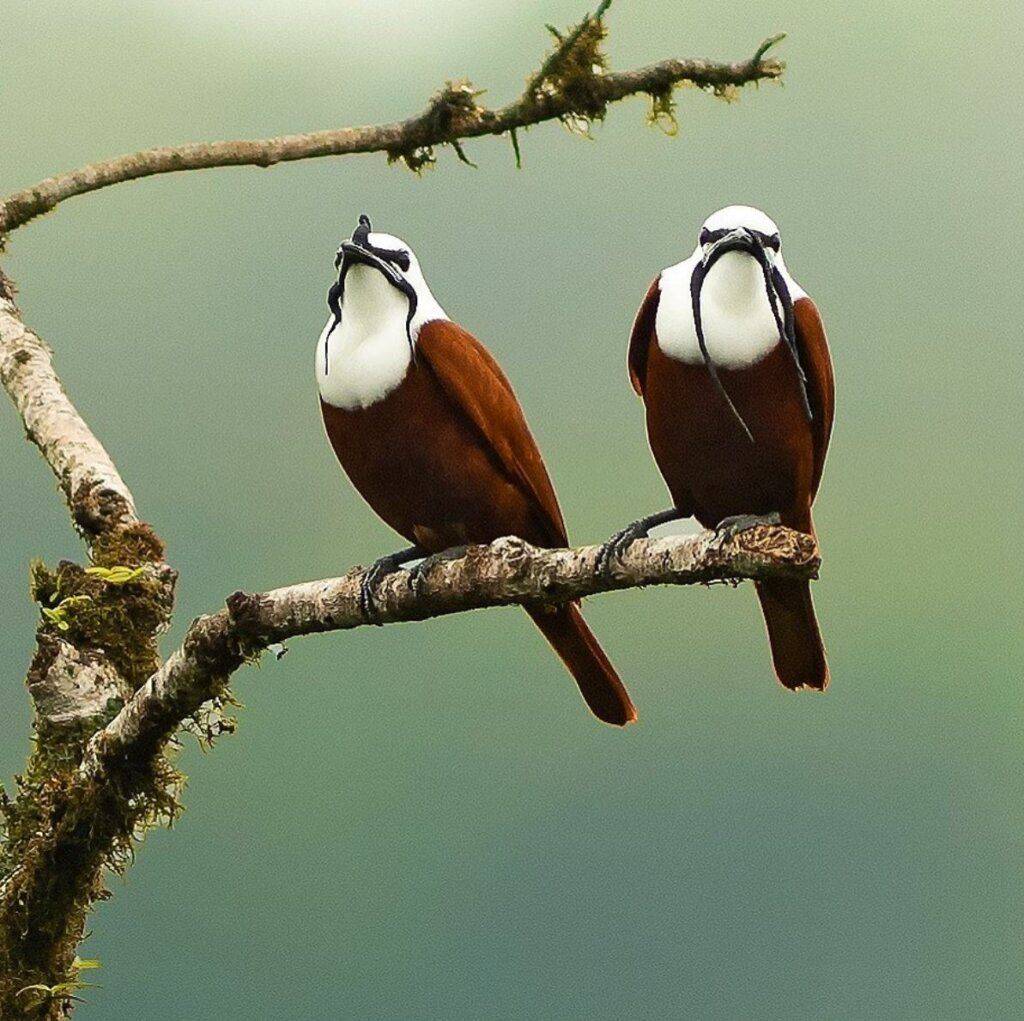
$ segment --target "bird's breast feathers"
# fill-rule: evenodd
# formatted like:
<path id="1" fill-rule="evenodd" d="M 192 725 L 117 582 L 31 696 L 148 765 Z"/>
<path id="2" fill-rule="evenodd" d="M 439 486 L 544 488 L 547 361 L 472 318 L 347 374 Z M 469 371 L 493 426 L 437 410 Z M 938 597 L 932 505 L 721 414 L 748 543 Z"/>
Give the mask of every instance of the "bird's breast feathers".
<path id="1" fill-rule="evenodd" d="M 431 318 L 448 318 L 430 295 L 430 302 L 422 302 L 413 321 L 407 326 L 409 307 L 405 296 L 385 282 L 376 271 L 361 272 L 363 267 L 354 267 L 349 276 L 351 282 L 340 321 L 329 320 L 320 336 L 316 352 L 316 377 L 321 398 L 330 405 L 349 410 L 369 407 L 384 398 L 402 383 L 412 359 L 413 347 L 423 324 Z"/>
<path id="2" fill-rule="evenodd" d="M 729 369 L 740 369 L 756 364 L 780 343 L 779 329 L 768 301 L 759 266 L 745 255 L 737 253 L 722 257 L 708 275 L 702 291 L 701 314 L 704 336 L 709 356 L 716 366 Z M 655 325 L 656 341 L 665 355 L 680 361 L 699 364 L 703 362 L 694 321 L 691 280 L 699 256 L 696 252 L 692 257 L 663 271 L 659 280 L 659 296 Z M 794 301 L 804 293 L 786 273 Z"/>
<path id="3" fill-rule="evenodd" d="M 327 404 L 347 410 L 365 408 L 381 400 L 402 383 L 408 369 L 412 353 L 403 323 L 385 327 L 373 333 L 357 333 L 343 321 L 340 325 L 326 324 L 317 346 L 316 373 L 320 396 Z"/>

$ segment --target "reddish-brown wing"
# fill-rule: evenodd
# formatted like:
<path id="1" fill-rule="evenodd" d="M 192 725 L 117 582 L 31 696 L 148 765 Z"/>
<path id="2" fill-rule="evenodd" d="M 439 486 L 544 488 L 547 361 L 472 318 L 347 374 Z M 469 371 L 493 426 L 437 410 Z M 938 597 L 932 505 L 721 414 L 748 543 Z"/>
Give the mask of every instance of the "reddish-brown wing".
<path id="1" fill-rule="evenodd" d="M 629 344 L 628 363 L 630 379 L 636 393 L 642 397 L 645 383 L 647 359 L 650 341 L 654 337 L 659 295 L 659 278 L 656 278 L 650 287 L 636 315 L 633 325 Z"/>
<path id="2" fill-rule="evenodd" d="M 556 495 L 539 451 L 511 385 L 494 358 L 474 336 L 452 322 L 439 320 L 427 323 L 421 330 L 417 342 L 417 356 L 429 366 L 457 412 L 470 422 L 492 453 L 506 475 L 536 505 L 539 517 L 545 524 L 550 546 L 564 546 L 568 544 L 565 526 Z"/>
<path id="3" fill-rule="evenodd" d="M 811 491 L 812 498 L 816 494 L 822 474 L 834 418 L 835 398 L 833 368 L 825 331 L 817 307 L 809 297 L 802 297 L 794 303 L 795 330 L 801 365 L 806 373 L 808 397 L 813 414 L 812 428 L 814 443 L 814 468 Z"/>

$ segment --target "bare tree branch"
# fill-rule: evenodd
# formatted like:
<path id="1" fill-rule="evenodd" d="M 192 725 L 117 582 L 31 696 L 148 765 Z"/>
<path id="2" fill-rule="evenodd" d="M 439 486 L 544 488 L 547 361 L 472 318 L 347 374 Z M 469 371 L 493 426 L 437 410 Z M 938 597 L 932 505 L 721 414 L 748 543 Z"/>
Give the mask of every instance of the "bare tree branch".
<path id="1" fill-rule="evenodd" d="M 374 624 L 419 620 L 485 607 L 534 602 L 559 603 L 606 591 L 659 584 L 685 585 L 751 579 L 816 577 L 820 559 L 812 537 L 778 526 L 758 526 L 725 540 L 711 532 L 635 542 L 607 572 L 597 571 L 598 546 L 550 550 L 538 549 L 513 536 L 471 549 L 462 558 L 427 562 L 422 572 L 399 572 L 386 578 L 378 590 L 379 613 Z M 238 592 L 229 598 L 226 610 L 194 620 L 182 645 L 129 701 L 113 721 L 92 740 L 83 763 L 84 774 L 96 780 L 105 762 L 143 756 L 176 730 L 181 721 L 224 690 L 231 672 L 269 645 L 302 635 L 366 626 L 359 599 L 363 571 L 358 568 L 339 578 L 308 582 L 255 595 Z"/>
<path id="2" fill-rule="evenodd" d="M 70 401 L 53 367 L 51 349 L 23 323 L 11 295 L 0 286 L 0 380 L 21 416 L 27 436 L 37 446 L 57 478 L 76 525 L 88 540 L 116 528 L 138 523 L 133 497 L 108 454 Z"/>
<path id="3" fill-rule="evenodd" d="M 530 87 L 518 100 L 494 110 L 478 106 L 471 86 L 450 84 L 435 97 L 421 115 L 389 124 L 343 128 L 257 140 L 218 141 L 148 149 L 59 174 L 8 196 L 0 206 L 0 236 L 7 234 L 71 197 L 127 181 L 159 174 L 216 167 L 250 165 L 268 168 L 276 163 L 319 157 L 384 151 L 393 157 L 406 157 L 431 147 L 487 135 L 499 135 L 555 119 L 577 116 L 586 119 L 609 104 L 635 94 L 663 95 L 682 82 L 718 92 L 760 81 L 780 79 L 785 65 L 781 61 L 763 58 L 766 48 L 779 40 L 776 36 L 758 46 L 757 58 L 734 62 L 719 62 L 705 59 L 667 60 L 634 70 L 594 74 L 586 81 L 586 92 L 538 89 L 545 75 L 535 75 Z"/>

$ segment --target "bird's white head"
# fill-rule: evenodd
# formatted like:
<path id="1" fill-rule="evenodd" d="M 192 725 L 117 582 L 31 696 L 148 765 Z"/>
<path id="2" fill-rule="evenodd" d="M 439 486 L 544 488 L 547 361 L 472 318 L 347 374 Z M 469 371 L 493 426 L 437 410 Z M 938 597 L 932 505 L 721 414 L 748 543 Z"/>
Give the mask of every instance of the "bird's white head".
<path id="1" fill-rule="evenodd" d="M 328 293 L 328 304 L 335 326 L 340 325 L 347 314 L 365 320 L 393 316 L 399 307 L 405 308 L 407 343 L 414 345 L 420 329 L 428 320 L 446 317 L 426 283 L 419 261 L 409 244 L 394 235 L 373 231 L 368 216 L 362 215 L 351 239 L 343 242 L 336 253 L 335 262 L 339 277 Z"/>
<path id="2" fill-rule="evenodd" d="M 428 287 L 415 253 L 407 243 L 393 235 L 373 231 L 369 219 L 363 215 L 349 240 L 343 241 L 334 258 L 338 276 L 328 293 L 327 303 L 331 314 L 317 344 L 316 371 L 322 399 L 339 407 L 365 407 L 383 397 L 402 382 L 422 327 L 429 321 L 448 318 Z"/>
<path id="3" fill-rule="evenodd" d="M 756 255 L 752 250 L 758 246 L 772 262 L 781 249 L 781 239 L 778 226 L 767 214 L 751 206 L 732 205 L 723 208 L 710 215 L 702 225 L 698 240 L 698 248 L 706 268 L 728 251 L 744 250 Z"/>
<path id="4" fill-rule="evenodd" d="M 782 340 L 792 335 L 793 302 L 804 294 L 789 274 L 783 261 L 779 228 L 767 214 L 751 206 L 731 205 L 714 212 L 702 223 L 695 252 L 687 263 L 692 303 L 698 338 L 701 332 L 701 299 L 705 292 L 719 310 L 732 314 L 748 310 L 763 319 L 763 312 L 770 311 Z"/>
<path id="5" fill-rule="evenodd" d="M 733 205 L 716 211 L 703 222 L 692 256 L 662 273 L 659 282 L 661 294 L 657 322 L 659 345 L 671 355 L 685 361 L 703 361 L 722 396 L 739 418 L 717 375 L 716 364 L 732 369 L 754 364 L 782 341 L 795 352 L 794 303 L 804 294 L 789 275 L 782 258 L 780 232 L 774 221 L 760 210 L 749 206 Z"/>

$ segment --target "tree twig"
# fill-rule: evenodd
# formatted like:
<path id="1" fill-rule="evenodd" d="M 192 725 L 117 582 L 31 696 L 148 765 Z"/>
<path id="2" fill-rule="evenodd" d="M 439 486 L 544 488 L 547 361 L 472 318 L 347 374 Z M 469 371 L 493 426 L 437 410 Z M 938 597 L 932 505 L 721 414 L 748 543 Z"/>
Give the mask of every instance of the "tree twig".
<path id="1" fill-rule="evenodd" d="M 572 95 L 562 92 L 531 92 L 496 110 L 473 105 L 453 108 L 451 117 L 438 122 L 433 104 L 422 114 L 403 121 L 380 125 L 343 128 L 264 139 L 205 142 L 144 150 L 58 174 L 8 196 L 0 205 L 0 237 L 9 233 L 71 197 L 119 183 L 159 174 L 216 167 L 250 165 L 268 168 L 276 163 L 319 157 L 371 152 L 408 153 L 469 138 L 502 134 L 573 114 L 585 115 Z M 700 88 L 718 90 L 782 76 L 784 65 L 780 60 L 758 58 L 726 63 L 703 59 L 667 60 L 637 69 L 596 75 L 588 82 L 589 100 L 607 104 L 640 93 L 662 94 L 676 84 L 688 82 Z"/>
<path id="2" fill-rule="evenodd" d="M 523 95 L 532 96 L 553 73 L 561 62 L 566 59 L 586 31 L 595 25 L 599 25 L 613 0 L 602 0 L 595 13 L 586 15 L 574 28 L 564 35 L 551 25 L 547 25 L 548 31 L 558 39 L 558 46 L 550 53 L 536 73 L 529 80 Z"/>

